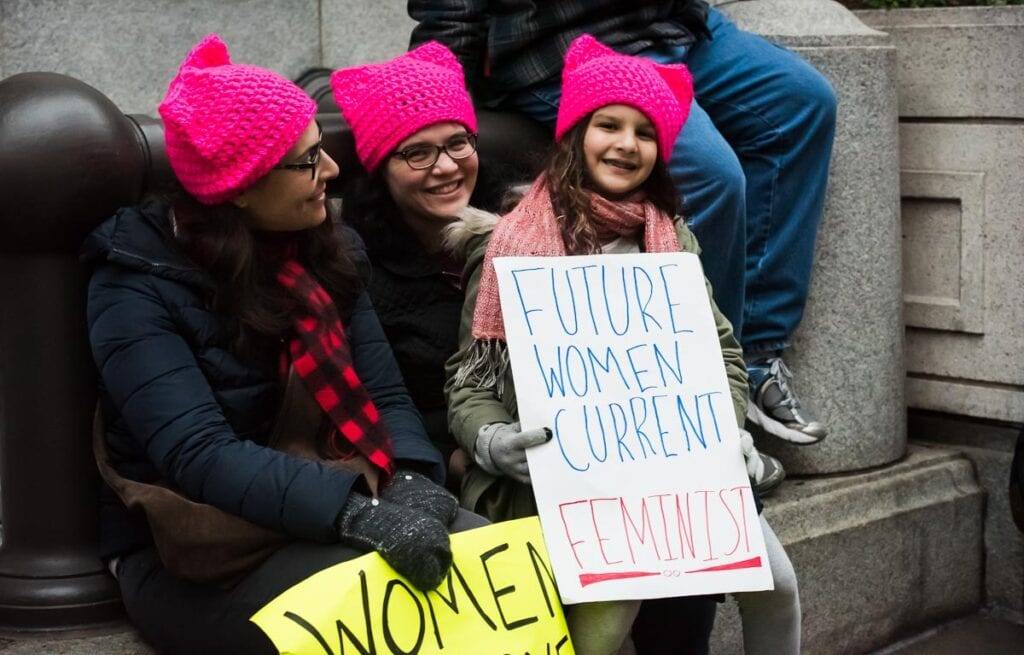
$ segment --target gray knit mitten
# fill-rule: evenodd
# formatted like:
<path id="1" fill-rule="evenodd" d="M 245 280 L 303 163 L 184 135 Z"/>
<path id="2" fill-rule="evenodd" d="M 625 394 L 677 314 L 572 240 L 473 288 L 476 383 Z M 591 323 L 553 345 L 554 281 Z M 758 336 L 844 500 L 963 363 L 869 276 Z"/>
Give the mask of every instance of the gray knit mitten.
<path id="1" fill-rule="evenodd" d="M 746 430 L 741 427 L 739 431 L 741 447 L 741 451 L 744 457 L 747 472 L 749 478 L 756 481 L 762 479 L 764 475 L 764 464 L 759 454 L 754 445 L 752 435 Z"/>
<path id="2" fill-rule="evenodd" d="M 506 475 L 523 484 L 530 484 L 530 474 L 525 449 L 551 441 L 552 432 L 546 428 L 522 431 L 519 421 L 510 424 L 502 423 L 492 423 L 483 426 L 479 429 L 474 452 L 475 462 L 491 475 Z"/>
<path id="3" fill-rule="evenodd" d="M 425 476 L 412 471 L 399 469 L 394 475 L 391 481 L 380 492 L 380 499 L 414 509 L 437 519 L 448 527 L 453 521 L 458 511 L 458 500 L 448 491 Z"/>
<path id="4" fill-rule="evenodd" d="M 445 578 L 452 562 L 448 531 L 440 521 L 415 509 L 368 497 L 351 492 L 336 521 L 340 541 L 357 547 L 376 550 L 392 568 L 421 590 L 435 589 Z"/>

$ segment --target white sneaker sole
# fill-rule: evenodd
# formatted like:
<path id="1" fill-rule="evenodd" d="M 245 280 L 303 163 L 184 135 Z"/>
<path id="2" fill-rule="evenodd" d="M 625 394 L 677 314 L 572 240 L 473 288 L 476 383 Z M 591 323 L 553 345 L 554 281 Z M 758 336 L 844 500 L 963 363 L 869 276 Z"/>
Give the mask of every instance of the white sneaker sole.
<path id="1" fill-rule="evenodd" d="M 746 418 L 766 432 L 785 441 L 798 445 L 810 445 L 820 442 L 824 437 L 813 436 L 788 427 L 767 415 L 753 402 L 748 402 Z"/>

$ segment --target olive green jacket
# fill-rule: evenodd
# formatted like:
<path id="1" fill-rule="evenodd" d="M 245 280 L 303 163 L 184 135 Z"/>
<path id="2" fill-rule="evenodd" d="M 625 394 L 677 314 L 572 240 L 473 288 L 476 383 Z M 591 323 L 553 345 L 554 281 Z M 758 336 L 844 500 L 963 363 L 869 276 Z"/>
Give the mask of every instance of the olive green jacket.
<path id="1" fill-rule="evenodd" d="M 446 229 L 446 247 L 465 262 L 462 281 L 465 291 L 459 334 L 459 349 L 446 362 L 446 391 L 448 406 L 448 419 L 451 433 L 469 456 L 470 464 L 462 483 L 461 498 L 463 506 L 494 521 L 507 520 L 535 514 L 536 509 L 531 488 L 505 477 L 492 475 L 473 464 L 476 440 L 480 427 L 495 422 L 513 423 L 518 416 L 514 384 L 510 367 L 504 386 L 503 397 L 499 398 L 493 389 L 455 383 L 455 375 L 473 343 L 472 323 L 484 257 L 492 230 L 499 217 L 479 210 L 470 209 Z M 731 324 L 721 313 L 713 300 L 711 286 L 706 282 L 713 315 L 716 324 L 737 422 L 741 427 L 744 423 L 748 395 L 746 371 L 741 348 L 734 336 Z M 676 222 L 676 230 L 681 252 L 701 254 L 696 238 L 681 219 Z"/>

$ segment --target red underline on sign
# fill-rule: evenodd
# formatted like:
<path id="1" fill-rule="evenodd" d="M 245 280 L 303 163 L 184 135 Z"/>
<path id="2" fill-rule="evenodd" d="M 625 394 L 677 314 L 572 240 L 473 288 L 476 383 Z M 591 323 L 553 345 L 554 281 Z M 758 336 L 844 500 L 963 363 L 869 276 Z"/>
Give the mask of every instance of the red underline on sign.
<path id="1" fill-rule="evenodd" d="M 714 566 L 705 568 L 686 571 L 686 573 L 692 573 L 709 572 L 740 569 L 751 568 L 760 568 L 762 565 L 760 556 L 732 563 Z"/>
<path id="2" fill-rule="evenodd" d="M 579 578 L 581 586 L 585 587 L 592 584 L 613 580 L 657 576 L 662 574 L 660 572 L 644 571 L 626 571 L 624 572 L 618 572 L 594 574 L 580 574 Z"/>

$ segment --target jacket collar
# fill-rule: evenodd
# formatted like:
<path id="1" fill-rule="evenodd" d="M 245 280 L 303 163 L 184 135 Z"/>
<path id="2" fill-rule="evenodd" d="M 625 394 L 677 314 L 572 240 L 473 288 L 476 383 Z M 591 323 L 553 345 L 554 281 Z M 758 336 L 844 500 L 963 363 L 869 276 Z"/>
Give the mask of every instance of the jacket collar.
<path id="1" fill-rule="evenodd" d="M 490 233 L 500 219 L 499 215 L 469 206 L 459 214 L 458 219 L 445 227 L 443 237 L 443 248 L 454 257 L 461 260 L 466 260 L 467 252 L 476 238 Z"/>
<path id="2" fill-rule="evenodd" d="M 89 235 L 81 248 L 80 259 L 83 263 L 94 264 L 107 261 L 165 278 L 205 288 L 212 288 L 213 282 L 208 273 L 187 258 L 175 244 L 169 217 L 169 204 L 162 200 L 150 200 L 137 207 L 122 208 Z"/>

